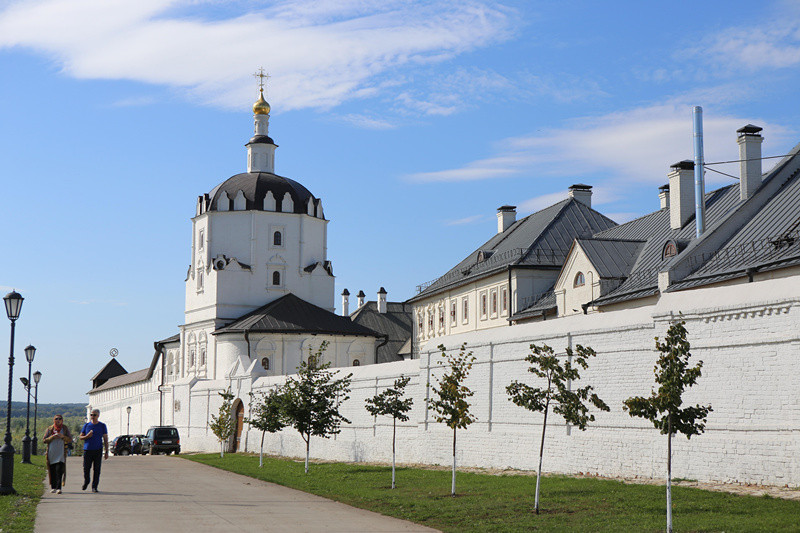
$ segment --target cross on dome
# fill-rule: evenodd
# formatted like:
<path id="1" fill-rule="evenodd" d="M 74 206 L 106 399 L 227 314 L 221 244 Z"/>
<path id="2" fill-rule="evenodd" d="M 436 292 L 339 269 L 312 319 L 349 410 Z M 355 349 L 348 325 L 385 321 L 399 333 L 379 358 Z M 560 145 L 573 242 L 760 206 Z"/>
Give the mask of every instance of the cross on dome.
<path id="1" fill-rule="evenodd" d="M 263 68 L 259 68 L 257 72 L 253 74 L 254 77 L 259 79 L 259 89 L 260 93 L 259 98 L 253 106 L 253 113 L 257 115 L 268 115 L 271 109 L 268 103 L 264 98 L 265 79 L 269 79 L 270 75 L 266 74 Z"/>

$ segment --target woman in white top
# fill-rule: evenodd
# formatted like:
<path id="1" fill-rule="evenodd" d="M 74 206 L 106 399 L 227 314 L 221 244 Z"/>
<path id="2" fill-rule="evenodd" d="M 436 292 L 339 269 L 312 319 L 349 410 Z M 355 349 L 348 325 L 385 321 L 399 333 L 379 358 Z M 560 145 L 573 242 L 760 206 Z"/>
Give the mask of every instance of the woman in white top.
<path id="1" fill-rule="evenodd" d="M 65 480 L 66 474 L 66 443 L 72 442 L 72 437 L 70 431 L 63 423 L 63 415 L 55 415 L 53 425 L 47 428 L 43 440 L 47 445 L 46 460 L 48 467 L 48 472 L 52 493 L 62 494 L 62 485 Z"/>

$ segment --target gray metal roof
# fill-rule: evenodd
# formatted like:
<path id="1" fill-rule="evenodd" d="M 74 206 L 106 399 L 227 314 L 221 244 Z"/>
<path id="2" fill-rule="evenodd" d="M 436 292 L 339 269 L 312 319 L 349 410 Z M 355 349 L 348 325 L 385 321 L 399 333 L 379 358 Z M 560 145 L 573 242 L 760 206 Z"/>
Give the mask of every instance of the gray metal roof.
<path id="1" fill-rule="evenodd" d="M 517 265 L 561 268 L 575 237 L 590 237 L 593 233 L 616 226 L 615 222 L 575 199 L 569 198 L 517 221 L 504 232 L 496 234 L 449 271 L 408 301 L 413 302 L 495 273 Z"/>
<path id="2" fill-rule="evenodd" d="M 693 215 L 681 229 L 673 230 L 670 225 L 669 210 L 665 208 L 609 230 L 598 233 L 594 237 L 603 239 L 626 238 L 646 241 L 634 263 L 626 280 L 618 287 L 594 301 L 593 304 L 602 304 L 620 301 L 618 297 L 624 294 L 630 294 L 632 298 L 638 298 L 637 294 L 644 289 L 658 288 L 658 272 L 665 268 L 672 258 L 663 258 L 664 245 L 669 241 L 689 242 L 695 238 L 696 233 Z M 735 185 L 731 185 L 706 193 L 706 225 L 710 228 L 736 206 L 739 200 L 739 188 Z"/>
<path id="3" fill-rule="evenodd" d="M 388 342 L 377 349 L 376 354 L 376 362 L 380 363 L 400 360 L 399 353 L 401 349 L 411 337 L 412 331 L 412 323 L 411 306 L 401 302 L 387 302 L 386 313 L 378 313 L 377 302 L 373 301 L 368 301 L 349 316 L 351 321 L 388 337 Z"/>
<path id="4" fill-rule="evenodd" d="M 101 385 L 91 390 L 91 392 L 98 392 L 109 389 L 142 381 L 145 381 L 148 377 L 149 368 L 148 368 L 110 378 Z"/>
<path id="5" fill-rule="evenodd" d="M 381 337 L 382 335 L 364 326 L 354 323 L 347 317 L 340 316 L 303 300 L 290 293 L 249 313 L 227 325 L 216 330 L 213 334 L 240 333 L 300 333 L 333 334 L 376 337 Z"/>
<path id="6" fill-rule="evenodd" d="M 598 239 L 577 239 L 577 242 L 583 250 L 592 264 L 597 270 L 600 278 L 622 278 L 628 276 L 646 241 L 638 240 L 634 241 L 624 240 Z"/>
<path id="7" fill-rule="evenodd" d="M 679 230 L 670 229 L 669 209 L 665 208 L 627 223 L 596 234 L 594 238 L 646 240 L 625 281 L 618 287 L 609 291 L 592 303 L 601 305 L 639 298 L 658 293 L 658 272 L 669 270 L 674 280 L 667 290 L 673 291 L 706 285 L 748 275 L 747 271 L 768 270 L 794 264 L 800 260 L 800 166 L 798 155 L 800 148 L 799 143 L 776 167 L 764 176 L 761 187 L 745 202 L 741 201 L 738 183 L 706 193 L 706 230 L 700 238 L 696 237 L 694 216 Z M 669 240 L 679 244 L 679 254 L 674 257 L 663 257 L 664 246 Z"/>
<path id="8" fill-rule="evenodd" d="M 531 305 L 517 312 L 509 318 L 509 320 L 516 321 L 544 316 L 549 311 L 555 311 L 557 308 L 555 292 L 551 290 L 547 292 L 539 298 Z"/>

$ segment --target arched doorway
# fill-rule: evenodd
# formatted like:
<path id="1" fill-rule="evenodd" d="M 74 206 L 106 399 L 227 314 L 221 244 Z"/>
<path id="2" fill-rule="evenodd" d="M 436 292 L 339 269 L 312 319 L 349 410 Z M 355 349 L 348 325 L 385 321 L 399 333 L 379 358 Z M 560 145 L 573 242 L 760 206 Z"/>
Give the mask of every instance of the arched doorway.
<path id="1" fill-rule="evenodd" d="M 233 411 L 235 423 L 234 442 L 233 451 L 235 452 L 239 451 L 244 421 L 244 407 L 243 403 L 240 399 L 236 399 L 233 407 Z"/>

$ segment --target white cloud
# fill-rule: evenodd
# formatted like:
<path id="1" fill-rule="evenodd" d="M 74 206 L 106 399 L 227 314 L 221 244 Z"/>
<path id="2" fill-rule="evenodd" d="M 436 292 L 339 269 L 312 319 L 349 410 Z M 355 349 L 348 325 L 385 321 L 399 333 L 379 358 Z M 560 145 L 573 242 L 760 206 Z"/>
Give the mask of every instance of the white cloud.
<path id="1" fill-rule="evenodd" d="M 800 66 L 800 26 L 796 7 L 781 15 L 785 20 L 777 21 L 773 20 L 766 24 L 735 28 L 727 28 L 708 37 L 700 46 L 684 51 L 693 55 L 704 58 L 713 68 L 724 71 L 739 71 L 744 68 L 753 71 L 765 69 L 780 69 Z"/>
<path id="2" fill-rule="evenodd" d="M 396 125 L 388 121 L 381 119 L 367 116 L 360 114 L 348 114 L 341 117 L 342 120 L 358 128 L 377 130 L 384 130 L 396 128 Z"/>
<path id="3" fill-rule="evenodd" d="M 574 120 L 566 127 L 525 136 L 506 139 L 497 144 L 496 152 L 488 157 L 470 162 L 458 168 L 416 173 L 405 177 L 411 181 L 426 182 L 469 181 L 507 177 L 529 176 L 535 179 L 570 178 L 596 185 L 599 179 L 614 186 L 595 189 L 597 203 L 614 201 L 607 191 L 616 190 L 626 183 L 659 185 L 665 182 L 670 165 L 680 160 L 693 158 L 692 111 L 686 96 L 663 103 L 600 116 Z M 718 114 L 711 109 L 704 113 L 704 152 L 707 161 L 733 160 L 738 157 L 735 130 L 751 121 L 765 128 L 767 132 L 764 153 L 768 154 L 769 146 L 780 143 L 787 129 L 752 117 L 746 118 Z M 522 204 L 526 210 L 551 204 L 550 197 L 545 200 L 531 199 Z M 730 183 L 730 179 L 711 174 L 708 178 L 710 183 Z"/>
<path id="4" fill-rule="evenodd" d="M 269 7 L 210 20 L 202 19 L 202 10 L 191 0 L 31 0 L 12 3 L 0 11 L 0 47 L 29 47 L 56 59 L 67 75 L 85 79 L 126 79 L 181 88 L 204 103 L 236 108 L 250 103 L 255 94 L 251 73 L 262 64 L 273 78 L 268 96 L 276 111 L 309 107 L 328 108 L 350 99 L 368 96 L 387 86 L 385 79 L 399 67 L 436 62 L 507 37 L 514 23 L 506 8 L 487 1 L 476 0 L 454 4 L 443 0 L 420 2 L 369 0 L 280 2 Z"/>
<path id="5" fill-rule="evenodd" d="M 465 225 L 475 223 L 484 219 L 484 215 L 475 215 L 471 216 L 453 220 L 445 221 L 445 225 L 448 226 Z"/>
<path id="6" fill-rule="evenodd" d="M 139 96 L 137 97 L 132 97 L 121 99 L 117 101 L 112 104 L 113 107 L 138 107 L 151 105 L 157 102 L 156 98 L 149 96 Z"/>

